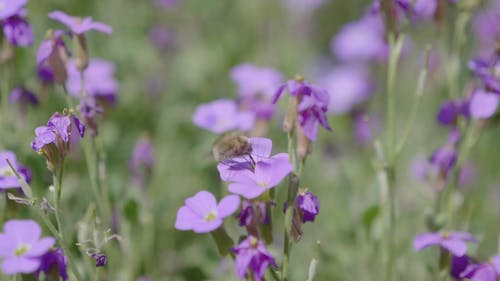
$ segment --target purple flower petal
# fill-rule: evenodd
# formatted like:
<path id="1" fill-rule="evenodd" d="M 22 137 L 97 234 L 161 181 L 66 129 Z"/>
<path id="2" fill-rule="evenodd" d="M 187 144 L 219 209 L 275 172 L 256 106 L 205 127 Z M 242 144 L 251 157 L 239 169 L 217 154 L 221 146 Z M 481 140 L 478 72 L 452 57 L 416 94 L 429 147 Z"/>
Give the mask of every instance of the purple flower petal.
<path id="1" fill-rule="evenodd" d="M 440 243 L 442 239 L 440 234 L 436 233 L 422 233 L 424 234 L 417 235 L 413 242 L 414 250 L 419 251 L 427 247 L 438 244 Z"/>
<path id="2" fill-rule="evenodd" d="M 454 255 L 459 257 L 465 255 L 467 251 L 467 247 L 466 243 L 460 240 L 450 239 L 445 239 L 441 242 L 441 246 L 449 251 Z"/>
<path id="3" fill-rule="evenodd" d="M 32 273 L 36 271 L 40 265 L 40 261 L 38 259 L 34 259 L 22 257 L 10 257 L 8 258 L 3 260 L 2 265 L 2 270 L 5 274 L 9 275 L 13 275 L 19 273 L 26 273 L 24 274 Z"/>
<path id="4" fill-rule="evenodd" d="M 496 111 L 499 101 L 499 97 L 495 94 L 491 93 L 481 90 L 476 90 L 472 96 L 470 103 L 470 113 L 473 118 L 479 118 L 479 119 L 491 117 Z"/>
<path id="5" fill-rule="evenodd" d="M 217 207 L 217 213 L 220 218 L 224 218 L 231 215 L 232 214 L 239 208 L 240 200 L 239 196 L 234 195 L 230 195 L 228 196 L 227 196 L 221 200 Z"/>

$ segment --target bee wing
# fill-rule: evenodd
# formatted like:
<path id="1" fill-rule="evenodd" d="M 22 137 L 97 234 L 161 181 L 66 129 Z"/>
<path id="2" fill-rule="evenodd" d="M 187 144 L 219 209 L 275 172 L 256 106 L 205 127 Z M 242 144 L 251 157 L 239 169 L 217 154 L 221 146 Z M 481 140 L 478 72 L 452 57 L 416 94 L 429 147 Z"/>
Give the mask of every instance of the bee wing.
<path id="1" fill-rule="evenodd" d="M 254 137 L 249 140 L 252 146 L 252 154 L 251 152 L 252 157 L 254 157 L 255 162 L 259 162 L 260 158 L 269 158 L 271 154 L 272 148 L 272 142 L 270 139 L 266 138 Z"/>
<path id="2" fill-rule="evenodd" d="M 237 157 L 220 162 L 217 166 L 220 176 L 223 181 L 235 181 L 239 177 L 248 173 L 252 173 L 253 168 L 252 163 L 247 157 Z"/>

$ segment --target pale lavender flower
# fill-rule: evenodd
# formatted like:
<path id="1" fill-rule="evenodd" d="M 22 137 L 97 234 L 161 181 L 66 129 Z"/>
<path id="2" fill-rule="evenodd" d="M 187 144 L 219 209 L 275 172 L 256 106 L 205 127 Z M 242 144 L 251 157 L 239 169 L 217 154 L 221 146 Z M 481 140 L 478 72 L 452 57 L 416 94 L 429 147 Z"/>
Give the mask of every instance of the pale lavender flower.
<path id="1" fill-rule="evenodd" d="M 15 174 L 12 170 L 8 164 L 7 159 L 13 167 L 18 173 L 20 177 L 24 180 L 29 183 L 31 180 L 31 174 L 30 170 L 18 163 L 16 155 L 10 151 L 0 151 L 0 191 L 5 189 L 14 188 L 20 188 L 21 185 Z"/>
<path id="2" fill-rule="evenodd" d="M 88 66 L 84 71 L 85 86 L 85 90 L 90 96 L 108 104 L 114 105 L 117 100 L 117 96 L 119 88 L 118 82 L 115 77 L 115 65 L 111 62 L 101 59 L 90 59 Z M 75 60 L 69 60 L 67 66 L 68 78 L 66 84 L 67 89 L 69 94 L 79 98 L 81 91 L 81 74 L 76 65 Z"/>
<path id="3" fill-rule="evenodd" d="M 59 280 L 59 276 L 64 281 L 68 280 L 67 267 L 67 259 L 62 249 L 58 248 L 51 249 L 40 258 L 41 263 L 35 274 L 36 277 L 39 278 L 39 273 L 43 271 L 46 276 L 50 276 L 57 279 L 53 280 Z"/>
<path id="4" fill-rule="evenodd" d="M 484 119 L 489 118 L 495 114 L 500 100 L 500 96 L 498 94 L 494 93 L 481 89 L 476 89 L 472 94 L 470 101 L 469 108 L 471 118 L 480 119 Z"/>
<path id="5" fill-rule="evenodd" d="M 179 230 L 192 230 L 197 233 L 205 233 L 210 232 L 220 227 L 223 223 L 224 218 L 233 214 L 238 209 L 240 201 L 239 196 L 233 195 L 226 196 L 217 204 L 214 195 L 207 191 L 200 191 L 192 197 L 185 199 L 185 206 L 183 206 L 178 210 L 175 224 L 175 228 Z"/>
<path id="6" fill-rule="evenodd" d="M 196 110 L 193 116 L 193 121 L 195 125 L 215 133 L 221 133 L 233 130 L 249 131 L 253 128 L 255 121 L 255 115 L 248 111 L 239 110 L 235 101 L 227 99 L 220 99 L 209 103 L 199 105 Z"/>
<path id="7" fill-rule="evenodd" d="M 461 279 L 467 278 L 473 281 L 497 281 L 499 276 L 499 274 L 496 270 L 495 266 L 491 263 L 487 262 L 488 263 L 476 264 L 472 264 L 468 265 L 466 269 L 460 274 Z"/>
<path id="8" fill-rule="evenodd" d="M 259 67 L 253 64 L 245 63 L 234 67 L 231 71 L 230 76 L 238 88 L 238 93 L 240 97 L 240 103 L 256 114 L 258 118 L 269 120 L 272 116 L 274 112 L 274 104 L 271 102 L 274 96 L 276 88 L 282 83 L 283 77 L 281 73 L 274 69 L 269 67 Z"/>
<path id="9" fill-rule="evenodd" d="M 28 1 L 29 0 L 0 0 L 0 21 L 6 20 L 8 18 L 19 14 L 24 8 Z"/>
<path id="10" fill-rule="evenodd" d="M 247 274 L 254 277 L 252 279 L 256 281 L 260 281 L 268 267 L 269 266 L 278 267 L 273 257 L 267 250 L 263 242 L 252 236 L 249 236 L 237 246 L 231 250 L 236 254 L 235 263 L 236 274 L 239 279 L 244 279 Z"/>
<path id="11" fill-rule="evenodd" d="M 494 2 L 494 6 L 480 11 L 476 13 L 472 21 L 472 32 L 475 36 L 475 40 L 476 46 L 480 55 L 486 55 L 488 56 L 495 51 L 496 42 L 500 39 L 500 5 L 498 1 Z"/>
<path id="12" fill-rule="evenodd" d="M 366 145 L 372 143 L 374 136 L 379 132 L 380 128 L 380 123 L 379 119 L 374 116 L 369 116 L 360 112 L 355 112 L 353 115 L 353 134 L 355 139 L 358 144 L 362 145 Z"/>
<path id="13" fill-rule="evenodd" d="M 228 187 L 230 192 L 241 195 L 248 199 L 253 199 L 279 184 L 293 169 L 292 165 L 290 164 L 288 154 L 284 153 L 276 155 L 265 161 L 260 161 L 256 163 L 253 171 L 247 170 L 240 171 L 232 177 L 231 182 Z"/>
<path id="14" fill-rule="evenodd" d="M 2 258 L 2 270 L 5 274 L 10 275 L 21 273 L 34 273 L 40 266 L 41 262 L 40 257 L 47 253 L 54 244 L 56 240 L 52 237 L 45 237 L 41 238 L 41 228 L 34 220 L 8 220 L 4 226 L 4 232 L 0 234 L 0 258 Z"/>
<path id="15" fill-rule="evenodd" d="M 385 34 L 385 28 L 382 19 L 379 15 L 367 15 L 357 21 L 351 22 L 343 26 L 339 32 L 332 38 L 330 46 L 331 50 L 336 57 L 345 62 L 360 61 L 367 61 L 380 60 L 386 58 L 388 53 L 388 45 L 384 38 Z"/>
<path id="16" fill-rule="evenodd" d="M 287 90 L 290 95 L 299 99 L 300 102 L 297 107 L 298 115 L 298 121 L 305 135 L 309 140 L 314 141 L 317 139 L 317 135 L 318 125 L 320 125 L 326 129 L 331 131 L 326 114 L 328 110 L 329 100 L 329 95 L 327 91 L 322 88 L 312 84 L 300 78 L 295 80 L 290 80 L 280 86 L 276 92 L 273 101 L 275 104 L 282 94 Z"/>
<path id="17" fill-rule="evenodd" d="M 467 232 L 451 232 L 444 231 L 437 233 L 425 233 L 417 235 L 413 242 L 414 248 L 417 252 L 425 248 L 435 245 L 447 250 L 454 255 L 459 257 L 465 255 L 467 250 L 467 242 L 477 242 L 476 238 L 471 234 Z"/>
<path id="18" fill-rule="evenodd" d="M 329 93 L 330 100 L 328 108 L 328 113 L 335 114 L 343 114 L 349 112 L 354 109 L 355 106 L 367 100 L 371 97 L 373 90 L 373 82 L 371 78 L 363 68 L 352 66 L 340 66 L 333 69 L 327 74 L 319 80 L 319 84 Z"/>
<path id="19" fill-rule="evenodd" d="M 65 64 L 66 62 L 66 56 L 69 52 L 66 47 L 65 42 L 61 39 L 65 32 L 60 30 L 57 30 L 48 34 L 38 47 L 36 56 L 38 67 L 38 74 L 43 83 L 52 83 L 56 81 L 63 84 L 67 78 L 67 73 Z"/>
<path id="20" fill-rule="evenodd" d="M 71 16 L 61 11 L 53 11 L 47 16 L 51 19 L 58 21 L 63 24 L 67 26 L 72 32 L 79 35 L 91 30 L 94 30 L 108 34 L 112 34 L 112 29 L 109 25 L 99 22 L 95 22 L 91 17 L 87 17 L 83 18 Z"/>
<path id="21" fill-rule="evenodd" d="M 154 163 L 155 163 L 153 148 L 150 138 L 146 136 L 139 139 L 135 145 L 132 155 L 129 161 L 129 171 L 132 177 L 132 181 L 139 186 L 145 188 L 147 184 L 148 180 L 151 175 Z"/>
<path id="22" fill-rule="evenodd" d="M 33 44 L 33 32 L 28 22 L 24 19 L 18 16 L 13 16 L 3 21 L 2 26 L 4 35 L 9 42 L 14 46 L 27 47 Z"/>
<path id="23" fill-rule="evenodd" d="M 314 222 L 315 218 L 319 213 L 320 206 L 318 197 L 312 193 L 308 191 L 304 192 L 298 193 L 295 204 L 297 208 L 300 212 L 302 219 L 303 224 L 308 221 Z"/>

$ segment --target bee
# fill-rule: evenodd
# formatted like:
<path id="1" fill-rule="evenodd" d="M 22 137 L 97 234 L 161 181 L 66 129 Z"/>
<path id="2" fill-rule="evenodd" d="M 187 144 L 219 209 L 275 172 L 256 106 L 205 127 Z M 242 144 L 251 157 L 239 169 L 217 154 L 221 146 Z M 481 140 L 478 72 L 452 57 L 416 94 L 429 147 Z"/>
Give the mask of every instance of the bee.
<path id="1" fill-rule="evenodd" d="M 224 162 L 233 158 L 248 156 L 253 160 L 251 155 L 252 151 L 252 145 L 249 138 L 242 133 L 238 131 L 234 131 L 232 132 L 224 133 L 213 143 L 212 148 L 212 152 L 214 159 L 218 162 Z"/>

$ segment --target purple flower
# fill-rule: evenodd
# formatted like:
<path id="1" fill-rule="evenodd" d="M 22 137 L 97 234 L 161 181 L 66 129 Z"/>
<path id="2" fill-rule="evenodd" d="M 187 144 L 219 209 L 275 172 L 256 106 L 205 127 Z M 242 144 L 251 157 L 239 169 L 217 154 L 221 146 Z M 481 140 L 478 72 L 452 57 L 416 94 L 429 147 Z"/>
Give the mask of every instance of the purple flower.
<path id="1" fill-rule="evenodd" d="M 25 47 L 32 45 L 33 41 L 33 33 L 31 28 L 28 22 L 22 18 L 18 16 L 14 16 L 5 20 L 2 24 L 3 28 L 3 32 L 5 36 L 9 41 L 12 45 L 16 46 Z"/>
<path id="2" fill-rule="evenodd" d="M 458 280 L 465 278 L 470 278 L 471 276 L 466 271 L 468 267 L 475 264 L 474 260 L 473 260 L 467 255 L 460 256 L 460 257 L 453 255 L 451 260 L 450 273 L 451 277 Z"/>
<path id="3" fill-rule="evenodd" d="M 7 162 L 7 159 L 13 167 L 24 180 L 29 183 L 31 180 L 31 174 L 30 170 L 23 166 L 18 163 L 16 156 L 13 152 L 9 151 L 0 151 L 0 191 L 5 189 L 14 188 L 20 188 L 21 186 L 16 176 L 11 169 Z"/>
<path id="4" fill-rule="evenodd" d="M 496 58 L 490 61 L 479 58 L 477 58 L 469 61 L 469 67 L 476 77 L 477 76 L 483 83 L 485 88 L 488 92 L 492 92 L 500 94 L 500 59 Z"/>
<path id="5" fill-rule="evenodd" d="M 469 109 L 471 117 L 477 119 L 484 119 L 492 117 L 496 112 L 500 100 L 500 96 L 498 94 L 489 92 L 482 89 L 476 89 L 473 93 L 470 100 Z"/>
<path id="6" fill-rule="evenodd" d="M 452 126 L 456 126 L 459 116 L 469 117 L 469 100 L 456 100 L 454 101 L 447 101 L 442 104 L 439 111 L 437 118 L 438 122 L 444 125 Z"/>
<path id="7" fill-rule="evenodd" d="M 248 111 L 241 111 L 239 110 L 235 101 L 227 99 L 220 99 L 215 101 L 198 106 L 193 116 L 193 121 L 195 125 L 217 134 L 233 130 L 237 130 L 248 131 L 252 129 L 255 122 L 255 115 Z"/>
<path id="8" fill-rule="evenodd" d="M 23 108 L 24 108 L 28 105 L 34 105 L 34 106 L 39 104 L 39 101 L 35 94 L 32 92 L 23 87 L 15 87 L 11 92 L 9 96 L 9 103 L 17 103 Z"/>
<path id="9" fill-rule="evenodd" d="M 145 136 L 140 138 L 136 144 L 133 151 L 132 155 L 129 161 L 129 172 L 131 173 L 133 182 L 139 186 L 145 188 L 147 181 L 151 174 L 154 163 L 155 162 L 153 148 L 150 138 Z"/>
<path id="10" fill-rule="evenodd" d="M 297 195 L 296 202 L 296 206 L 299 211 L 300 211 L 303 223 L 308 222 L 306 221 L 314 222 L 315 218 L 319 213 L 319 207 L 320 209 L 319 201 L 316 195 L 308 191 L 306 192 L 302 192 Z"/>
<path id="11" fill-rule="evenodd" d="M 90 136 L 97 136 L 97 123 L 96 119 L 98 115 L 104 114 L 104 110 L 97 102 L 95 98 L 86 96 L 88 97 L 81 98 L 80 103 L 77 107 L 78 111 L 80 112 L 86 127 L 86 130 Z"/>
<path id="12" fill-rule="evenodd" d="M 65 34 L 61 30 L 57 30 L 47 34 L 45 39 L 41 43 L 37 51 L 36 57 L 38 66 L 38 73 L 41 80 L 46 83 L 53 83 L 54 80 L 61 84 L 65 82 L 67 78 L 66 64 L 68 51 L 64 42 L 61 37 Z"/>
<path id="13" fill-rule="evenodd" d="M 61 277 L 63 281 L 65 281 L 68 279 L 67 268 L 67 260 L 62 249 L 58 248 L 55 248 L 50 250 L 40 258 L 41 262 L 39 267 L 35 273 L 35 277 L 39 278 L 39 274 L 43 271 L 46 275 L 55 274 L 59 274 L 55 276 L 55 280 L 59 280 L 58 277 Z"/>
<path id="14" fill-rule="evenodd" d="M 365 101 L 370 98 L 373 91 L 373 83 L 371 78 L 365 70 L 361 68 L 349 66 L 342 66 L 340 67 L 336 67 L 320 80 L 319 84 L 327 90 L 329 94 L 330 100 L 328 108 L 328 112 L 334 114 L 343 114 L 349 112 L 358 104 Z"/>
<path id="15" fill-rule="evenodd" d="M 465 232 L 451 232 L 444 231 L 437 233 L 425 233 L 417 235 L 413 243 L 415 251 L 419 251 L 425 248 L 435 245 L 439 246 L 444 249 L 445 249 L 454 255 L 460 257 L 466 254 L 467 248 L 467 242 L 475 242 L 477 241 L 473 235 L 469 233 Z"/>
<path id="16" fill-rule="evenodd" d="M 431 155 L 430 160 L 431 165 L 436 168 L 442 179 L 446 180 L 450 171 L 455 165 L 457 160 L 457 156 L 456 145 L 460 138 L 460 134 L 456 129 L 449 134 L 447 143 L 441 147 L 435 150 L 433 154 Z"/>
<path id="17" fill-rule="evenodd" d="M 116 103 L 119 86 L 115 76 L 115 68 L 114 64 L 108 61 L 94 58 L 95 59 L 90 59 L 88 66 L 84 71 L 85 87 L 85 91 L 92 97 L 112 105 Z M 68 78 L 66 84 L 67 89 L 69 94 L 79 98 L 82 90 L 81 79 L 81 74 L 74 60 L 68 60 L 67 67 Z"/>
<path id="18" fill-rule="evenodd" d="M 269 215 L 266 211 L 266 203 L 257 201 L 255 203 L 256 207 L 250 200 L 243 201 L 241 210 L 237 217 L 239 221 L 239 226 L 249 226 L 253 222 L 257 221 L 258 223 L 269 224 L 270 220 Z"/>
<path id="19" fill-rule="evenodd" d="M 245 170 L 237 173 L 232 177 L 231 182 L 228 187 L 230 192 L 241 195 L 249 200 L 257 197 L 272 188 L 278 185 L 293 169 L 292 165 L 290 164 L 288 154 L 284 153 L 276 155 L 265 161 L 260 161 L 255 164 L 254 171 Z"/>
<path id="20" fill-rule="evenodd" d="M 46 237 L 40 238 L 41 232 L 40 226 L 34 220 L 8 220 L 4 226 L 4 232 L 0 234 L 0 258 L 2 258 L 2 270 L 5 274 L 10 275 L 21 273 L 33 273 L 38 269 L 41 263 L 39 258 L 49 251 L 49 249 L 55 244 L 55 239 L 51 237 Z"/>
<path id="21" fill-rule="evenodd" d="M 178 210 L 175 224 L 175 228 L 179 230 L 192 230 L 197 233 L 206 233 L 214 230 L 220 227 L 223 223 L 224 218 L 231 215 L 238 209 L 240 201 L 239 197 L 235 195 L 230 195 L 225 197 L 217 204 L 215 197 L 209 191 L 200 191 L 192 197 L 185 199 L 185 206 L 183 206 Z"/>
<path id="22" fill-rule="evenodd" d="M 380 16 L 378 15 L 367 15 L 357 21 L 351 22 L 343 26 L 339 32 L 333 38 L 330 44 L 330 48 L 334 55 L 342 61 L 348 62 L 357 61 L 367 61 L 380 60 L 386 58 L 388 53 L 388 45 L 384 38 L 385 34 L 385 28 Z"/>
<path id="23" fill-rule="evenodd" d="M 253 280 L 257 281 L 261 280 L 266 270 L 269 265 L 277 267 L 276 263 L 274 259 L 271 254 L 267 250 L 263 242 L 252 236 L 249 236 L 244 240 L 237 246 L 231 250 L 236 254 L 235 263 L 235 268 L 237 277 L 241 279 L 245 278 L 246 274 L 253 274 Z"/>
<path id="24" fill-rule="evenodd" d="M 85 127 L 76 116 L 71 113 L 62 115 L 56 112 L 50 118 L 46 126 L 40 126 L 35 129 L 35 138 L 31 145 L 32 149 L 44 155 L 49 163 L 53 165 L 51 168 L 59 164 L 61 159 L 70 151 L 71 144 L 76 142 L 79 138 L 83 138 L 85 131 Z"/>
<path id="25" fill-rule="evenodd" d="M 460 277 L 463 279 L 463 278 L 467 278 L 473 281 L 496 281 L 498 276 L 498 274 L 494 266 L 490 263 L 484 263 L 482 264 L 471 264 L 462 272 Z"/>
<path id="26" fill-rule="evenodd" d="M 25 5 L 27 4 L 28 0 L 0 0 L 0 21 L 6 20 L 6 19 L 19 14 L 24 8 Z"/>
<path id="27" fill-rule="evenodd" d="M 296 97 L 299 101 L 297 109 L 298 113 L 298 121 L 306 137 L 311 141 L 315 141 L 317 137 L 317 133 L 318 125 L 320 125 L 326 129 L 331 131 L 326 114 L 329 103 L 329 94 L 323 89 L 317 86 L 311 84 L 299 78 L 296 80 L 289 80 L 278 88 L 273 101 L 275 104 L 286 89 L 292 97 Z"/>
<path id="28" fill-rule="evenodd" d="M 500 37 L 500 6 L 498 1 L 489 1 L 494 4 L 493 7 L 488 8 L 481 11 L 475 14 L 472 24 L 473 33 L 476 39 L 475 41 L 478 52 L 482 55 L 489 55 L 493 52 L 496 45 L 497 41 Z"/>
<path id="29" fill-rule="evenodd" d="M 63 24 L 67 26 L 72 32 L 79 35 L 91 30 L 94 30 L 108 34 L 112 34 L 112 29 L 110 26 L 100 22 L 94 22 L 91 17 L 87 17 L 83 18 L 71 16 L 61 11 L 53 11 L 47 16 L 51 19 L 58 21 Z"/>
<path id="30" fill-rule="evenodd" d="M 272 116 L 274 112 L 274 105 L 271 101 L 274 96 L 275 90 L 282 82 L 283 78 L 282 74 L 273 68 L 267 67 L 259 67 L 249 63 L 245 63 L 234 67 L 230 74 L 231 78 L 238 87 L 238 93 L 241 99 L 241 104 L 256 114 L 258 118 L 269 120 Z"/>
<path id="31" fill-rule="evenodd" d="M 102 267 L 108 264 L 108 260 L 107 256 L 103 253 L 94 253 L 93 255 L 92 253 L 92 258 L 94 258 L 96 262 L 95 266 L 98 267 Z"/>

